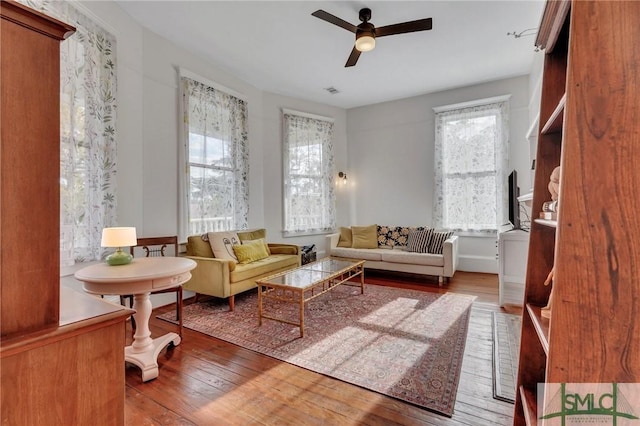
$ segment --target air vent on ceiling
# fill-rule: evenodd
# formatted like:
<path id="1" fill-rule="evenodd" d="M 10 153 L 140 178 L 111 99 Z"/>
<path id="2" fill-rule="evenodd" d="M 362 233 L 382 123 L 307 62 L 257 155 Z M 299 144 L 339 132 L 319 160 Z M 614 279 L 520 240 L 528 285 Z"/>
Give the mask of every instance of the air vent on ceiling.
<path id="1" fill-rule="evenodd" d="M 334 87 L 330 87 L 323 89 L 325 90 L 331 94 L 334 95 L 334 94 L 338 94 L 340 92 Z"/>

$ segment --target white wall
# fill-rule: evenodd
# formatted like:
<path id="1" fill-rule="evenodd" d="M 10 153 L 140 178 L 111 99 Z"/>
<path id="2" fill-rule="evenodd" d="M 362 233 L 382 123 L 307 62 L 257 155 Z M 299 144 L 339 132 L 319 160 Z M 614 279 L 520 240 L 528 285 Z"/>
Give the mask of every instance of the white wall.
<path id="1" fill-rule="evenodd" d="M 435 136 L 433 107 L 510 94 L 510 167 L 518 171 L 519 187 L 530 188 L 529 159 L 529 147 L 525 136 L 529 126 L 529 91 L 528 76 L 513 78 L 347 110 L 348 166 L 354 207 L 346 224 L 363 225 L 374 223 L 392 225 L 428 225 L 432 224 L 434 142 Z M 496 236 L 487 238 L 465 237 L 460 238 L 461 270 L 497 273 L 496 250 Z"/>
<path id="2" fill-rule="evenodd" d="M 118 161 L 118 224 L 136 226 L 139 236 L 165 235 L 178 233 L 178 143 L 181 125 L 178 114 L 179 109 L 178 66 L 186 69 L 243 95 L 247 99 L 249 115 L 249 195 L 250 199 L 249 228 L 266 227 L 270 240 L 300 244 L 315 244 L 320 249 L 324 249 L 324 236 L 311 236 L 283 239 L 282 234 L 282 139 L 281 108 L 287 108 L 334 118 L 334 147 L 337 172 L 346 168 L 347 145 L 346 128 L 346 111 L 343 109 L 264 92 L 246 83 L 220 67 L 208 62 L 152 32 L 145 29 L 132 20 L 114 2 L 85 2 L 82 6 L 117 36 L 118 72 L 118 114 L 117 119 Z M 338 219 L 349 216 L 349 199 L 337 188 Z"/>
<path id="3" fill-rule="evenodd" d="M 138 25 L 113 2 L 82 2 L 83 6 L 117 36 L 118 74 L 118 108 L 117 115 L 118 161 L 118 225 L 136 226 L 141 236 L 171 234 L 178 232 L 178 165 L 179 105 L 177 67 L 182 67 L 244 95 L 248 101 L 250 157 L 250 200 L 249 227 L 267 227 L 270 240 L 306 244 L 315 243 L 319 250 L 324 250 L 324 236 L 282 238 L 282 148 L 280 108 L 289 108 L 335 118 L 335 152 L 336 170 L 348 173 L 348 185 L 336 187 L 339 225 L 377 223 L 419 225 L 431 223 L 433 172 L 433 107 L 511 93 L 511 167 L 518 169 L 521 188 L 529 187 L 529 151 L 525 136 L 530 120 L 529 103 L 536 103 L 527 76 L 347 110 L 264 92 L 246 83 L 215 64 L 210 63 Z M 495 238 L 467 239 L 462 240 L 463 268 L 495 273 Z"/>
<path id="4" fill-rule="evenodd" d="M 334 118 L 334 140 L 333 138 L 335 174 L 336 180 L 338 171 L 346 169 L 347 155 L 346 111 L 343 109 L 265 92 L 263 96 L 263 155 L 264 225 L 267 230 L 270 241 L 302 245 L 315 244 L 320 256 L 325 249 L 325 235 L 313 235 L 282 238 L 283 220 L 283 180 L 282 123 L 281 112 L 283 108 Z M 337 220 L 342 221 L 347 219 L 350 207 L 345 192 L 341 186 L 336 185 L 336 196 Z"/>

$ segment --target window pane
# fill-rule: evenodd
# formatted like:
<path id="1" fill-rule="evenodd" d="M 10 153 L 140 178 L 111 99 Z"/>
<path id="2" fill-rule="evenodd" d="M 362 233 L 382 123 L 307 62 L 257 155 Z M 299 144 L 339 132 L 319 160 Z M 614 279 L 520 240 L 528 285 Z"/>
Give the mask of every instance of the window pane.
<path id="1" fill-rule="evenodd" d="M 234 210 L 233 197 L 233 174 L 227 171 L 191 166 L 190 171 L 190 200 L 189 205 L 190 209 L 190 231 L 194 233 L 205 232 L 214 230 L 233 229 L 227 226 L 233 225 L 233 214 Z"/>
<path id="2" fill-rule="evenodd" d="M 435 155 L 436 181 L 434 205 L 434 222 L 437 226 L 457 230 L 483 231 L 496 230 L 499 224 L 504 223 L 506 207 L 506 170 L 508 166 L 508 102 L 501 102 L 436 112 L 436 140 Z"/>
<path id="3" fill-rule="evenodd" d="M 470 229 L 483 230 L 495 228 L 497 219 L 496 212 L 496 180 L 494 176 L 479 177 L 472 175 L 451 177 L 446 179 L 446 198 L 445 203 L 446 207 L 448 227 L 455 229 Z"/>
<path id="4" fill-rule="evenodd" d="M 246 102 L 222 91 L 186 77 L 181 77 L 181 86 L 183 93 L 185 120 L 189 125 L 186 133 L 187 145 L 186 178 L 183 187 L 187 192 L 187 206 L 181 205 L 181 233 L 193 234 L 246 228 L 248 216 L 248 179 L 247 111 Z M 181 198 L 183 204 L 186 198 Z"/>
<path id="5" fill-rule="evenodd" d="M 285 155 L 284 160 L 285 190 L 285 231 L 291 232 L 322 231 L 335 228 L 335 196 L 333 192 L 333 177 L 332 143 L 333 126 L 331 122 L 295 115 L 285 114 Z"/>
<path id="6" fill-rule="evenodd" d="M 495 170 L 495 156 L 496 120 L 495 114 L 490 116 L 451 120 L 446 122 L 444 128 L 444 139 L 443 143 L 445 163 L 445 173 L 468 173 Z"/>
<path id="7" fill-rule="evenodd" d="M 226 141 L 211 137 L 207 137 L 194 133 L 189 133 L 189 159 L 190 163 L 204 164 L 216 167 L 220 167 L 229 168 L 233 166 L 233 160 L 231 154 L 231 143 Z"/>

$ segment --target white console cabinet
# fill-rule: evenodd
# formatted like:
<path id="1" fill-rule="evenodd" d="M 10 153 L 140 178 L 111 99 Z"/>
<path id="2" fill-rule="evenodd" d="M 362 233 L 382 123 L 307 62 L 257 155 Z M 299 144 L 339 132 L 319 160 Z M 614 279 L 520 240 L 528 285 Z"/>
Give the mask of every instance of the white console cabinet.
<path id="1" fill-rule="evenodd" d="M 499 303 L 501 307 L 507 304 L 523 305 L 523 303 L 529 240 L 529 233 L 521 230 L 512 230 L 505 232 L 498 233 L 499 286 Z"/>

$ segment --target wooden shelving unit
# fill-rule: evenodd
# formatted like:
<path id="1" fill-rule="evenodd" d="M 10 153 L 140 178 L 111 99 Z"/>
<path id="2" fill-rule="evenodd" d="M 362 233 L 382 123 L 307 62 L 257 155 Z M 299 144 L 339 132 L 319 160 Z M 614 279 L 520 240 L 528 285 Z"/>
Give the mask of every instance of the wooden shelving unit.
<path id="1" fill-rule="evenodd" d="M 637 30 L 640 2 L 628 1 L 561 0 L 547 2 L 535 44 L 545 52 L 532 207 L 534 216 L 550 198 L 547 186 L 554 167 L 561 166 L 559 208 L 557 221 L 535 219 L 531 226 L 525 289 L 525 296 L 514 425 L 534 425 L 544 412 L 544 407 L 537 407 L 537 383 L 640 383 L 640 223 L 637 219 L 640 208 L 640 200 L 636 195 L 640 179 L 640 34 Z M 541 317 L 541 307 L 547 306 L 552 286 L 551 320 Z M 553 267 L 555 276 L 551 287 L 543 284 Z"/>
<path id="2" fill-rule="evenodd" d="M 557 220 L 541 219 L 534 219 L 534 222 L 547 227 L 556 228 L 557 226 Z"/>
<path id="3" fill-rule="evenodd" d="M 566 95 L 563 96 L 551 115 L 545 125 L 541 131 L 541 133 L 546 134 L 558 133 L 562 131 L 562 127 L 564 115 L 564 111 L 566 99 Z"/>
<path id="4" fill-rule="evenodd" d="M 125 369 L 124 352 L 126 319 L 133 311 L 60 286 L 60 219 L 59 215 L 60 151 L 60 43 L 74 32 L 75 28 L 14 1 L 1 0 L 0 6 L 0 120 L 2 124 L 0 158 L 0 362 L 0 425 L 124 425 Z"/>

